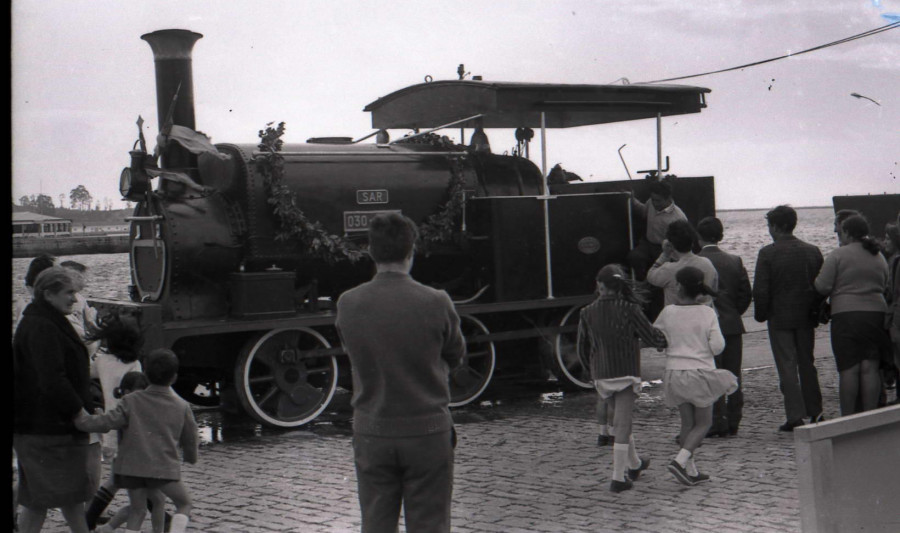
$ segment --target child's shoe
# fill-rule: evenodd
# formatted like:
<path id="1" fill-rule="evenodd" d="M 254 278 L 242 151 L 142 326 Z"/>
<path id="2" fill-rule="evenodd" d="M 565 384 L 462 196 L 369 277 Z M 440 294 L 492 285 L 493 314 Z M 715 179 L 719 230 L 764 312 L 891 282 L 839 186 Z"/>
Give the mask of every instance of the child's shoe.
<path id="1" fill-rule="evenodd" d="M 695 483 L 684 468 L 676 461 L 672 460 L 667 467 L 667 468 L 675 477 L 679 482 L 685 485 L 689 486 L 693 486 Z"/>
<path id="2" fill-rule="evenodd" d="M 709 481 L 710 477 L 708 475 L 701 473 L 697 472 L 699 473 L 695 476 L 689 476 L 689 477 L 692 482 L 692 484 L 697 484 L 702 482 Z"/>
<path id="3" fill-rule="evenodd" d="M 612 480 L 610 487 L 611 492 L 618 493 L 624 491 L 629 490 L 633 488 L 633 482 L 626 477 L 625 481 Z"/>
<path id="4" fill-rule="evenodd" d="M 633 469 L 627 469 L 626 472 L 627 477 L 631 479 L 632 481 L 637 480 L 641 473 L 649 467 L 650 459 L 640 458 L 640 464 L 637 468 Z"/>
<path id="5" fill-rule="evenodd" d="M 609 435 L 598 435 L 598 439 L 597 442 L 598 446 L 607 446 L 613 443 L 613 437 Z"/>

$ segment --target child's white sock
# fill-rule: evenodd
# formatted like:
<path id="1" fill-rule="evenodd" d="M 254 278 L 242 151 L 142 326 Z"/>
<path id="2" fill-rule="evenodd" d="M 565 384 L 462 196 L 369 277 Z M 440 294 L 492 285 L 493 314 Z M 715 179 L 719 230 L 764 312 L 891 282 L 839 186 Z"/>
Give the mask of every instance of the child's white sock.
<path id="1" fill-rule="evenodd" d="M 613 480 L 620 481 L 625 481 L 625 472 L 628 461 L 628 453 L 629 445 L 622 443 L 615 443 L 613 446 L 613 457 L 614 461 L 613 468 Z"/>
<path id="2" fill-rule="evenodd" d="M 171 521 L 170 528 L 170 533 L 184 533 L 186 529 L 189 519 L 187 515 L 181 514 L 174 514 Z"/>
<path id="3" fill-rule="evenodd" d="M 635 469 L 641 466 L 641 460 L 636 450 L 635 442 L 633 434 L 629 438 L 628 444 L 629 448 L 629 468 Z"/>
<path id="4" fill-rule="evenodd" d="M 609 436 L 610 435 L 609 426 L 606 424 L 601 424 L 603 425 L 599 425 L 599 435 L 605 436 Z"/>
<path id="5" fill-rule="evenodd" d="M 697 469 L 695 464 L 693 454 L 686 464 L 686 470 L 689 476 L 697 476 L 699 473 Z"/>
<path id="6" fill-rule="evenodd" d="M 675 460 L 681 467 L 685 467 L 692 454 L 691 452 L 686 449 L 682 448 L 678 453 L 675 458 Z"/>

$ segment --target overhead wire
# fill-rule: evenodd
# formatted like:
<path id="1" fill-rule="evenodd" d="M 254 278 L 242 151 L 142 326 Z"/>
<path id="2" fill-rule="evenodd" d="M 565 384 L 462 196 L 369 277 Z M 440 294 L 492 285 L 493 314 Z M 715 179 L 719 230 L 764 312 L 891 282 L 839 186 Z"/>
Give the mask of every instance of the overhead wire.
<path id="1" fill-rule="evenodd" d="M 784 59 L 842 44 L 881 33 L 893 29 L 900 27 L 900 21 L 896 21 L 887 25 L 841 39 L 800 51 L 789 53 L 781 56 L 727 68 L 696 74 L 637 83 L 645 84 L 662 83 L 693 78 L 737 70 L 759 65 Z"/>

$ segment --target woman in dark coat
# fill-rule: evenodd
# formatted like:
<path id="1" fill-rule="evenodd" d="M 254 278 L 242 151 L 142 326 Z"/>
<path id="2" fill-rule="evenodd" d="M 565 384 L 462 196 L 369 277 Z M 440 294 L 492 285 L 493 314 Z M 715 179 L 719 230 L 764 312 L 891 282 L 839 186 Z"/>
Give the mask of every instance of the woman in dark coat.
<path id="1" fill-rule="evenodd" d="M 60 508 L 71 532 L 88 533 L 84 515 L 84 502 L 90 499 L 95 483 L 89 464 L 91 453 L 88 434 L 75 429 L 73 418 L 84 408 L 93 409 L 90 391 L 89 357 L 86 349 L 66 317 L 76 300 L 75 284 L 70 271 L 60 267 L 52 267 L 42 272 L 35 281 L 34 300 L 25 310 L 14 336 L 14 415 L 13 444 L 18 462 L 18 503 L 24 508 L 19 517 L 19 532 L 40 532 L 48 508 Z"/>

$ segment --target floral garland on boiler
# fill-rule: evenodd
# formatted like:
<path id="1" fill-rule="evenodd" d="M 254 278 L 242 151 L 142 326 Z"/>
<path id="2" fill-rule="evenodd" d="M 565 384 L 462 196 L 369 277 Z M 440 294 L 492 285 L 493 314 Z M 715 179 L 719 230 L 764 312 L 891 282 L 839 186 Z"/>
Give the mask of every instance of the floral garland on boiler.
<path id="1" fill-rule="evenodd" d="M 296 194 L 283 184 L 284 158 L 279 153 L 283 145 L 282 137 L 285 131 L 285 123 L 281 122 L 275 127 L 268 123 L 265 129 L 258 132 L 260 140 L 258 147 L 262 154 L 254 158 L 256 169 L 263 178 L 268 194 L 267 202 L 272 206 L 273 212 L 279 219 L 281 231 L 274 238 L 279 241 L 295 241 L 305 246 L 315 256 L 331 264 L 346 260 L 356 263 L 366 254 L 357 245 L 338 235 L 328 233 L 319 221 L 311 222 L 297 204 Z M 451 175 L 446 192 L 447 200 L 438 210 L 419 225 L 419 235 L 418 250 L 427 253 L 435 244 L 454 241 L 455 236 L 465 237 L 462 231 L 456 229 L 463 210 L 465 180 L 461 158 L 451 158 Z M 434 134 L 428 134 L 399 142 L 431 145 L 446 148 L 459 148 L 446 137 L 440 137 Z"/>
<path id="2" fill-rule="evenodd" d="M 461 157 L 452 157 L 450 161 L 450 170 L 451 174 L 446 192 L 446 200 L 436 213 L 432 214 L 418 226 L 419 232 L 418 249 L 427 254 L 435 244 L 453 242 L 458 237 L 460 242 L 465 239 L 466 233 L 458 228 L 463 212 L 465 200 L 465 188 L 464 167 Z M 439 148 L 447 148 L 459 151 L 466 150 L 465 146 L 455 144 L 447 136 L 439 136 L 432 132 L 408 139 L 400 139 L 399 143 L 420 144 L 426 144 Z"/>
<path id="3" fill-rule="evenodd" d="M 272 206 L 274 214 L 279 218 L 281 230 L 274 238 L 280 241 L 295 240 L 308 248 L 311 254 L 332 264 L 345 259 L 355 263 L 363 257 L 363 252 L 354 244 L 338 235 L 328 233 L 319 221 L 311 222 L 297 204 L 296 194 L 283 184 L 284 166 L 284 158 L 279 153 L 283 145 L 282 137 L 285 130 L 285 123 L 281 121 L 275 129 L 269 122 L 265 129 L 258 132 L 260 140 L 258 149 L 265 154 L 255 158 L 256 169 L 263 177 L 268 193 L 267 202 Z"/>

